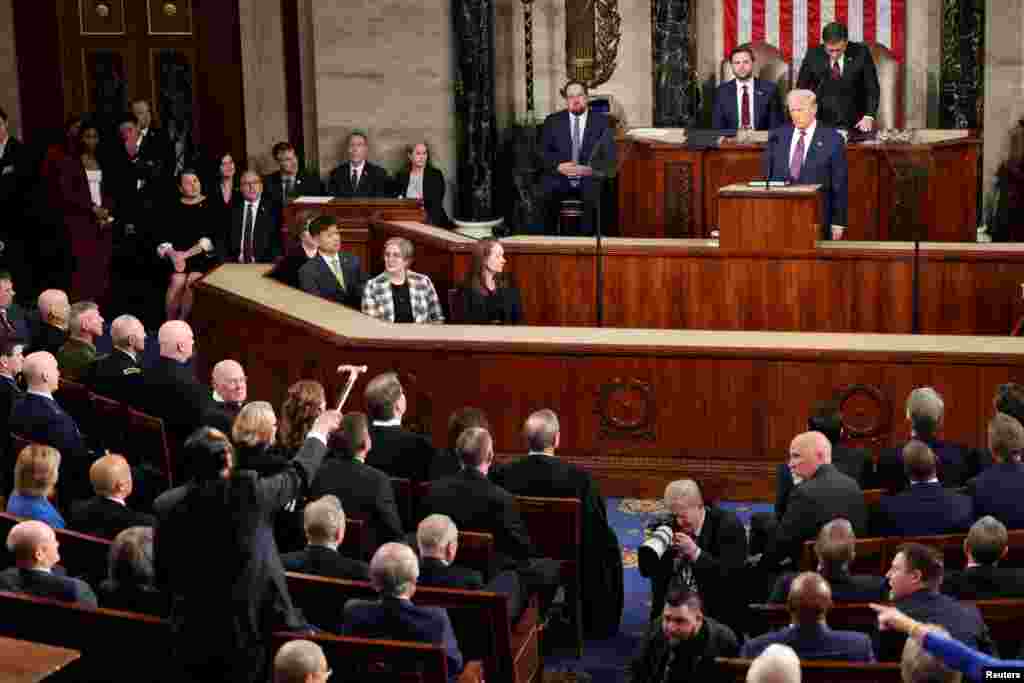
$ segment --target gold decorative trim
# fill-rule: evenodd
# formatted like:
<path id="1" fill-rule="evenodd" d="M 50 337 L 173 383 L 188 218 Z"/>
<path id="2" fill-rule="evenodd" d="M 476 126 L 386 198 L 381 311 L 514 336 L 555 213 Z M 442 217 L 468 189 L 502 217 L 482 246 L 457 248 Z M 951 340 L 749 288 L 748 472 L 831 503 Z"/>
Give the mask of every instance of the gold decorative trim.
<path id="1" fill-rule="evenodd" d="M 192 7 L 192 0 L 147 0 L 147 35 L 192 35 L 194 31 Z M 153 17 L 159 15 L 173 19 L 183 10 L 188 22 L 186 31 L 162 31 L 154 30 L 153 23 Z M 154 7 L 154 2 L 159 3 L 159 7 Z"/>
<path id="2" fill-rule="evenodd" d="M 78 15 L 81 36 L 117 36 L 126 34 L 126 24 L 124 0 L 78 0 Z M 105 20 L 115 8 L 120 8 L 120 30 L 108 31 L 90 31 L 86 29 L 86 16 L 95 13 Z"/>

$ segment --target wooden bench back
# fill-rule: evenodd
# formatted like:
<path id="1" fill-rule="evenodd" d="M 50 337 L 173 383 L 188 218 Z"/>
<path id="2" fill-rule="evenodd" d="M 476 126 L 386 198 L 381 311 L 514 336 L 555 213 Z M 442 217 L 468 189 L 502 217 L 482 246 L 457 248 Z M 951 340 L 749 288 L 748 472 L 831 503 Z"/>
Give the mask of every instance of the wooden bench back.
<path id="1" fill-rule="evenodd" d="M 805 683 L 901 683 L 901 672 L 899 663 L 874 663 L 870 664 L 828 660 L 801 660 L 801 680 Z M 745 683 L 748 669 L 753 660 L 733 658 L 715 658 L 722 675 L 718 680 L 722 683 Z"/>
<path id="2" fill-rule="evenodd" d="M 440 645 L 400 641 L 344 637 L 324 633 L 312 634 L 280 632 L 273 635 L 271 651 L 276 652 L 287 641 L 297 639 L 310 640 L 320 645 L 324 652 L 330 669 L 342 680 L 355 680 L 384 683 L 396 681 L 403 683 L 447 683 L 447 663 L 444 648 Z"/>
<path id="3" fill-rule="evenodd" d="M 159 468 L 161 472 L 167 479 L 169 486 L 173 487 L 176 481 L 185 481 L 180 471 L 181 463 L 174 463 L 165 425 L 162 419 L 126 407 L 126 422 L 124 426 L 127 452 L 140 461 L 149 463 Z"/>
<path id="4" fill-rule="evenodd" d="M 491 533 L 467 531 L 458 531 L 458 546 L 455 564 L 477 570 L 486 578 L 495 563 L 494 539 Z"/>
<path id="5" fill-rule="evenodd" d="M 65 529 L 54 529 L 58 541 L 61 560 L 60 565 L 64 567 L 69 575 L 85 579 L 93 586 L 106 577 L 109 559 L 109 553 L 112 542 L 107 539 Z M 16 524 L 27 519 L 4 512 L 0 512 L 0 555 L 5 561 L 4 567 L 13 565 L 13 558 L 9 556 L 6 546 L 7 535 Z"/>

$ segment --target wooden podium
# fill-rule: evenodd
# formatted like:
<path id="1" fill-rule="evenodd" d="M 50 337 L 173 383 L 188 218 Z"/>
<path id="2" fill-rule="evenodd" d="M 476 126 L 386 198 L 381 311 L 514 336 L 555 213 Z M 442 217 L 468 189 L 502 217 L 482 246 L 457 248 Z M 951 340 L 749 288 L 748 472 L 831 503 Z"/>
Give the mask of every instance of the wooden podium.
<path id="1" fill-rule="evenodd" d="M 719 248 L 752 252 L 784 250 L 813 250 L 822 233 L 821 225 L 823 212 L 820 185 L 793 185 L 767 188 L 740 184 L 733 184 L 721 188 L 718 193 Z"/>

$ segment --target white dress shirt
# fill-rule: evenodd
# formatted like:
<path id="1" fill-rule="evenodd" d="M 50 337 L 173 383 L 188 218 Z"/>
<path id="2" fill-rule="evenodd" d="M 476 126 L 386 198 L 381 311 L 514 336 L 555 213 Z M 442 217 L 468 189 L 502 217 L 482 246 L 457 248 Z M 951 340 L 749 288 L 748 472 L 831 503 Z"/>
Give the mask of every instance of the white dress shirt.
<path id="1" fill-rule="evenodd" d="M 816 119 L 809 127 L 805 129 L 804 146 L 804 155 L 801 164 L 806 161 L 806 157 L 810 150 L 811 144 L 817 125 Z M 788 155 L 787 156 L 787 169 L 792 166 L 792 161 L 796 148 L 798 142 L 800 138 L 800 129 L 794 127 L 794 130 Z"/>

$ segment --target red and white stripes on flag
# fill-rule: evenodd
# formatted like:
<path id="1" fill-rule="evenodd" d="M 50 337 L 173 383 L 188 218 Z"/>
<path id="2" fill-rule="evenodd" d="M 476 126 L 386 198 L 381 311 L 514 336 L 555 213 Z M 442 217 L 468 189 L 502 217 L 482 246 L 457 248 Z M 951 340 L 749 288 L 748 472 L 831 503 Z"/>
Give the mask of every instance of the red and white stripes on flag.
<path id="1" fill-rule="evenodd" d="M 724 0 L 724 18 L 725 58 L 736 45 L 751 42 L 763 41 L 781 49 L 786 59 L 794 66 L 794 79 L 808 49 L 821 43 L 821 29 L 833 20 L 847 24 L 851 41 L 872 41 L 880 43 L 890 49 L 898 63 L 903 61 L 905 42 L 905 0 Z"/>

